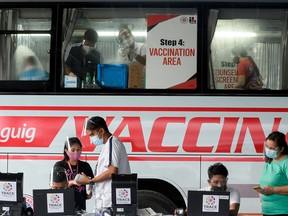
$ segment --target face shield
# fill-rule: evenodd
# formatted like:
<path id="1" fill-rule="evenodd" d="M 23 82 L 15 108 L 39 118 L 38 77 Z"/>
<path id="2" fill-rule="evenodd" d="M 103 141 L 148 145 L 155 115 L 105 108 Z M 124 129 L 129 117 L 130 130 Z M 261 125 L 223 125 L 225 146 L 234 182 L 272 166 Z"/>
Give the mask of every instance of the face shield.
<path id="1" fill-rule="evenodd" d="M 88 136 L 89 135 L 87 131 L 87 125 L 90 119 L 88 118 L 86 118 L 84 122 L 84 123 L 82 131 L 81 136 Z"/>
<path id="2" fill-rule="evenodd" d="M 130 49 L 134 43 L 134 37 L 130 34 L 125 34 L 123 35 L 118 37 L 118 43 L 121 48 L 126 49 Z"/>
<path id="3" fill-rule="evenodd" d="M 49 181 L 49 185 L 51 189 L 66 189 L 68 186 L 68 180 L 66 172 L 64 168 L 62 167 L 53 167 L 51 170 Z"/>
<path id="4" fill-rule="evenodd" d="M 90 136 L 91 131 L 87 128 L 87 126 L 93 124 L 91 125 L 95 125 L 97 124 L 90 119 L 92 118 L 86 118 L 85 120 L 81 134 L 81 136 Z"/>

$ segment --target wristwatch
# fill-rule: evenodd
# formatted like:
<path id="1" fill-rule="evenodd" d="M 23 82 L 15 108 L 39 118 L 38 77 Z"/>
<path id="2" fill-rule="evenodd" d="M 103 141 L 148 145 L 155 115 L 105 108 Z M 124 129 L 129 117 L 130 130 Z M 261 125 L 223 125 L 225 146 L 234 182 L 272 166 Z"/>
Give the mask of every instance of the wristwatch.
<path id="1" fill-rule="evenodd" d="M 95 184 L 92 180 L 91 178 L 89 183 L 90 185 L 94 185 Z"/>

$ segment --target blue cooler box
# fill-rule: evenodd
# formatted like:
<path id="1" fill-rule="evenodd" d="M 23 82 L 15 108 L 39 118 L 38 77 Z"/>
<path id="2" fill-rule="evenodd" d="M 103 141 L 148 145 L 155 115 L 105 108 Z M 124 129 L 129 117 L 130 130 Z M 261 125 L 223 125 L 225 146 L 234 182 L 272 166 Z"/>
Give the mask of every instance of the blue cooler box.
<path id="1" fill-rule="evenodd" d="M 98 64 L 97 69 L 97 79 L 100 83 L 102 87 L 115 88 L 127 88 L 128 86 L 128 66 L 125 64 Z"/>

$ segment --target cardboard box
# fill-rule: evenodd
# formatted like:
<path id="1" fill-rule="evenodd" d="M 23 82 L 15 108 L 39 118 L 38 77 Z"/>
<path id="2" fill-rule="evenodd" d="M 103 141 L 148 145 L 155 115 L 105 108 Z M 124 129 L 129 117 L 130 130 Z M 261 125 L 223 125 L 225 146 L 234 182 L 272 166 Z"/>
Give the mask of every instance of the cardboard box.
<path id="1" fill-rule="evenodd" d="M 139 63 L 132 63 L 128 65 L 129 71 L 128 84 L 128 88 L 144 88 L 144 66 Z"/>

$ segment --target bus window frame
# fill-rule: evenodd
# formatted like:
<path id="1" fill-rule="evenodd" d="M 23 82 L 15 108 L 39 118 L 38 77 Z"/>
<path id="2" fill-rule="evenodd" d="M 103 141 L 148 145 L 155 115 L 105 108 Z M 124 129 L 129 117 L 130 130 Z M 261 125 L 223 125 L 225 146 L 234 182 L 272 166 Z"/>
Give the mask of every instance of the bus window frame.
<path id="1" fill-rule="evenodd" d="M 208 63 L 204 61 L 209 56 L 208 37 L 208 30 L 207 30 L 209 11 L 214 8 L 232 8 L 265 9 L 273 8 L 278 9 L 288 9 L 288 4 L 282 3 L 276 4 L 271 2 L 255 3 L 239 2 L 241 3 L 217 2 L 202 2 L 189 1 L 185 2 L 157 2 L 155 7 L 155 3 L 143 2 L 83 2 L 79 3 L 75 2 L 33 2 L 33 4 L 21 3 L 0 3 L 3 8 L 50 8 L 52 12 L 51 27 L 49 34 L 51 35 L 50 64 L 50 79 L 47 81 L 33 81 L 29 82 L 15 81 L 0 81 L 0 91 L 3 93 L 11 92 L 41 94 L 45 93 L 58 94 L 69 94 L 118 95 L 206 95 L 269 95 L 273 94 L 278 95 L 283 95 L 287 94 L 287 90 L 273 90 L 267 91 L 263 90 L 259 91 L 251 90 L 233 90 L 209 89 L 208 84 Z M 197 37 L 198 37 L 197 46 L 198 53 L 197 58 L 197 88 L 192 90 L 182 89 L 102 89 L 98 90 L 90 89 L 68 89 L 62 88 L 62 80 L 61 73 L 62 69 L 61 50 L 62 46 L 61 42 L 63 9 L 72 7 L 93 7 L 97 8 L 106 7 L 111 7 L 115 9 L 124 7 L 131 8 L 147 7 L 148 8 L 168 8 L 187 7 L 196 9 L 198 18 Z"/>

